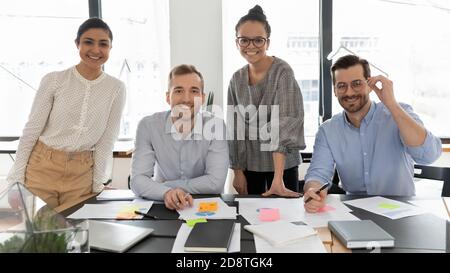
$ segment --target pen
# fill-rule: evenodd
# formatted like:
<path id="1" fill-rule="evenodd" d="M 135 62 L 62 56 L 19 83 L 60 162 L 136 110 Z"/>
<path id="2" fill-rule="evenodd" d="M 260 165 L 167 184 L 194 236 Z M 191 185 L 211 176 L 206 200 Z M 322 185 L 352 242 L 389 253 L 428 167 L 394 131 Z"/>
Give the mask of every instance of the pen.
<path id="1" fill-rule="evenodd" d="M 145 216 L 143 217 L 150 218 L 156 220 L 160 219 L 158 218 L 160 217 L 155 216 L 145 213 L 144 213 L 140 211 L 137 210 L 133 212 L 136 213 L 134 214 Z"/>
<path id="2" fill-rule="evenodd" d="M 320 189 L 319 189 L 314 193 L 319 194 L 322 190 L 326 189 L 329 185 L 329 183 L 324 184 Z M 305 202 L 305 204 L 312 200 L 313 199 L 312 197 L 308 197 Z"/>
<path id="3" fill-rule="evenodd" d="M 449 216 L 450 218 L 450 211 L 448 205 L 447 207 L 446 197 L 442 197 L 442 199 L 444 203 L 445 208 L 447 212 L 447 213 Z"/>
<path id="4" fill-rule="evenodd" d="M 189 197 L 189 193 L 186 193 L 183 198 L 186 202 L 187 200 L 188 195 Z M 180 204 L 180 202 L 177 202 L 177 204 Z"/>

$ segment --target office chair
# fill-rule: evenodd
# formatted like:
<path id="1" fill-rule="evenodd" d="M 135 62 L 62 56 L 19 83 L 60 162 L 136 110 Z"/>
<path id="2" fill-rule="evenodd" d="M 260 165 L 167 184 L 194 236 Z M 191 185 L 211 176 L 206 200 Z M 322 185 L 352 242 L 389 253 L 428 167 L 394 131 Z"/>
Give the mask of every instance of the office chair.
<path id="1" fill-rule="evenodd" d="M 439 180 L 443 181 L 443 186 L 441 194 L 442 197 L 450 197 L 450 168 L 448 167 L 441 167 L 427 166 L 415 164 L 414 167 L 415 170 L 421 170 L 421 172 L 419 173 L 414 172 L 414 177 L 435 180 Z"/>
<path id="2" fill-rule="evenodd" d="M 328 191 L 329 194 L 346 194 L 346 193 L 339 185 L 340 180 L 339 175 L 337 169 L 335 169 L 335 172 L 332 180 L 332 184 L 329 190 Z"/>

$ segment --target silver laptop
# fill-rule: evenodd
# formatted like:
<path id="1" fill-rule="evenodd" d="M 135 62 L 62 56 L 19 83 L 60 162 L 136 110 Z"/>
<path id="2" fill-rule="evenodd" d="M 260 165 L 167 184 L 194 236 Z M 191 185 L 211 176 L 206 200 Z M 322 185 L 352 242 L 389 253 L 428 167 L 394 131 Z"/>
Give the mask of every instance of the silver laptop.
<path id="1" fill-rule="evenodd" d="M 101 221 L 89 220 L 89 243 L 91 248 L 105 251 L 116 252 L 120 253 L 124 252 L 131 247 L 150 234 L 154 229 L 123 224 L 108 222 Z"/>

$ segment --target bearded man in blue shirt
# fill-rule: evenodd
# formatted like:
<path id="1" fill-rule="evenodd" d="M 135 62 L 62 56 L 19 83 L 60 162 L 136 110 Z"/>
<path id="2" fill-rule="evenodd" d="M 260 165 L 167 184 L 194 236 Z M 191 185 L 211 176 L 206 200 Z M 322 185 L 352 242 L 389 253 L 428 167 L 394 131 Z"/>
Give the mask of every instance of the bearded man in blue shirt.
<path id="1" fill-rule="evenodd" d="M 330 183 L 336 167 L 339 174 L 343 189 L 349 194 L 376 195 L 411 196 L 416 194 L 413 180 L 414 172 L 414 163 L 425 164 L 430 164 L 440 157 L 442 150 L 442 145 L 440 140 L 424 127 L 423 123 L 410 105 L 397 102 L 394 92 L 392 81 L 382 75 L 371 77 L 369 63 L 355 55 L 347 55 L 338 59 L 333 65 L 331 69 L 335 95 L 344 111 L 334 116 L 321 125 L 316 135 L 312 160 L 306 175 L 304 188 L 305 198 L 311 197 L 312 201 L 305 203 L 305 209 L 309 212 L 315 212 L 325 205 L 327 190 L 322 191 L 318 194 L 314 193 L 325 183 Z M 372 90 L 376 93 L 381 102 L 377 103 L 370 100 L 369 95 Z"/>

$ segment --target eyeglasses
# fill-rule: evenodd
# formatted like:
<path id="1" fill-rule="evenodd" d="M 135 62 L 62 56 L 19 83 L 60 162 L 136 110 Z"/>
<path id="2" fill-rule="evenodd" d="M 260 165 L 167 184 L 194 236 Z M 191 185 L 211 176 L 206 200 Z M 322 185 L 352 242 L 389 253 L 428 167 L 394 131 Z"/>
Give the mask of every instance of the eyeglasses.
<path id="1" fill-rule="evenodd" d="M 268 39 L 267 39 L 263 37 L 257 37 L 252 39 L 247 37 L 237 37 L 236 41 L 240 47 L 244 47 L 244 48 L 249 46 L 251 42 L 252 42 L 255 47 L 259 48 L 263 46 L 264 46 Z"/>
<path id="2" fill-rule="evenodd" d="M 361 91 L 367 82 L 366 80 L 362 80 L 358 79 L 351 82 L 350 83 L 351 88 L 356 92 L 357 92 Z M 343 82 L 340 82 L 335 85 L 336 92 L 341 94 L 345 93 L 347 90 L 349 85 L 347 83 Z"/>

